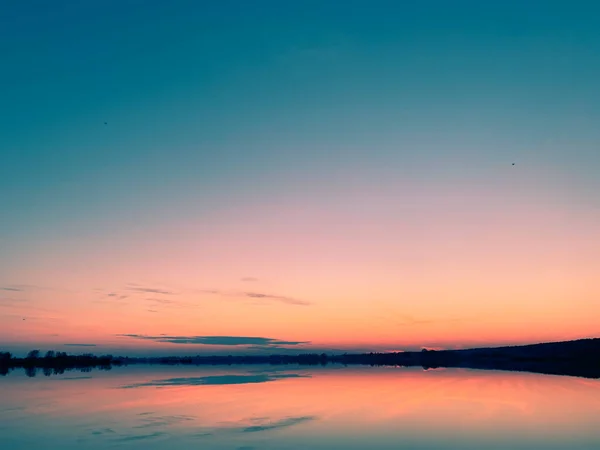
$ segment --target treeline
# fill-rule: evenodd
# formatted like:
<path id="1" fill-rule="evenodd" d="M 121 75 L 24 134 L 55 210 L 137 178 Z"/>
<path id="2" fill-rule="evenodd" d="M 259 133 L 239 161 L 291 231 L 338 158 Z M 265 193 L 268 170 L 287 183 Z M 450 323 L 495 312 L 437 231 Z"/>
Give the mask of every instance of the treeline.
<path id="1" fill-rule="evenodd" d="M 30 377 L 35 376 L 40 369 L 46 377 L 55 374 L 60 374 L 70 370 L 78 370 L 83 372 L 87 372 L 94 368 L 98 368 L 102 370 L 110 370 L 113 365 L 122 365 L 122 358 L 116 358 L 111 355 L 96 356 L 92 354 L 74 355 L 70 355 L 65 352 L 48 351 L 43 357 L 39 350 L 31 350 L 25 358 L 14 357 L 10 352 L 0 352 L 0 375 L 7 375 L 12 369 L 19 368 L 23 368 Z"/>
<path id="2" fill-rule="evenodd" d="M 332 364 L 386 366 L 420 366 L 425 369 L 434 368 L 466 368 L 496 370 L 523 371 L 550 374 L 579 376 L 591 378 L 600 378 L 600 339 L 585 339 L 583 340 L 507 347 L 436 351 L 424 349 L 419 352 L 378 353 L 333 355 L 312 353 L 291 355 L 245 355 L 165 357 L 159 358 L 140 358 L 85 355 L 69 355 L 64 352 L 49 351 L 42 357 L 37 349 L 32 351 L 24 358 L 16 358 L 7 352 L 0 352 L 0 374 L 5 375 L 13 368 L 24 368 L 29 376 L 34 376 L 39 368 L 46 376 L 63 373 L 68 370 L 90 371 L 93 367 L 108 370 L 115 365 L 139 364 L 186 365 L 247 365 L 251 364 L 280 365 L 323 365 Z"/>

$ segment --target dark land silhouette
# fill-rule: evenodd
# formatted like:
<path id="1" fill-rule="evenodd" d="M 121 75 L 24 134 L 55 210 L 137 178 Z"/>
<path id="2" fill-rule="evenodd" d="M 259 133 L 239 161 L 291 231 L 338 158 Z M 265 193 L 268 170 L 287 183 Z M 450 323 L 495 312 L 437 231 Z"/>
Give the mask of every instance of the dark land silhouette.
<path id="1" fill-rule="evenodd" d="M 165 357 L 143 358 L 84 355 L 69 355 L 63 352 L 48 352 L 43 358 L 37 350 L 32 350 L 26 358 L 16 358 L 7 352 L 0 352 L 0 375 L 6 375 L 12 368 L 24 368 L 29 376 L 34 376 L 39 368 L 45 375 L 59 374 L 69 370 L 89 371 L 93 368 L 109 369 L 114 365 L 140 364 L 233 365 L 263 364 L 280 365 L 294 364 L 299 365 L 323 365 L 332 364 L 380 366 L 385 365 L 411 367 L 420 366 L 425 369 L 438 368 L 465 368 L 495 370 L 522 371 L 547 374 L 577 376 L 589 378 L 600 378 L 600 338 L 571 341 L 514 346 L 478 348 L 459 350 L 424 350 L 417 352 L 376 353 L 328 355 L 324 353 L 320 354 L 275 355 L 246 355 Z"/>
<path id="2" fill-rule="evenodd" d="M 102 370 L 109 370 L 115 365 L 122 365 L 121 358 L 115 358 L 111 355 L 101 356 L 96 356 L 91 354 L 75 355 L 70 355 L 65 352 L 49 351 L 42 357 L 39 350 L 33 350 L 24 358 L 16 358 L 9 352 L 0 352 L 0 375 L 7 375 L 11 369 L 18 368 L 23 368 L 30 377 L 36 376 L 38 369 L 41 369 L 45 376 L 61 374 L 71 370 L 78 370 L 83 372 L 87 372 L 94 368 L 98 368 Z"/>

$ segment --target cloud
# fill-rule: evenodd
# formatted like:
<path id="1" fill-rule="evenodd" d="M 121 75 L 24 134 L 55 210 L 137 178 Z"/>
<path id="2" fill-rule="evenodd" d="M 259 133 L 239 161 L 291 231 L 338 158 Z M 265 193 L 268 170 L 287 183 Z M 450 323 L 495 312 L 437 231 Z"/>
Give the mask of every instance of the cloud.
<path id="1" fill-rule="evenodd" d="M 158 312 L 157 310 L 147 309 L 147 312 L 154 313 L 158 313 Z"/>
<path id="2" fill-rule="evenodd" d="M 168 299 L 152 298 L 148 298 L 145 300 L 152 302 L 163 304 L 164 305 L 177 303 L 176 302 L 175 300 Z"/>
<path id="3" fill-rule="evenodd" d="M 224 346 L 259 346 L 267 348 L 275 346 L 291 346 L 309 344 L 309 341 L 285 341 L 271 338 L 257 337 L 231 336 L 168 336 L 164 335 L 156 336 L 151 336 L 135 334 L 120 334 L 119 337 L 126 337 L 153 341 L 157 342 L 179 344 L 211 345 Z"/>
<path id="4" fill-rule="evenodd" d="M 96 347 L 96 344 L 92 344 L 76 343 L 70 343 L 66 344 L 63 344 L 63 346 L 80 347 Z"/>
<path id="5" fill-rule="evenodd" d="M 254 282 L 258 281 L 258 278 L 250 277 L 244 277 L 240 279 L 240 281 L 247 282 Z"/>
<path id="6" fill-rule="evenodd" d="M 0 305 L 10 306 L 14 306 L 19 304 L 23 304 L 29 301 L 26 299 L 14 298 L 2 297 L 4 298 L 0 298 Z"/>
<path id="7" fill-rule="evenodd" d="M 285 296 L 264 293 L 252 291 L 227 291 L 212 289 L 204 289 L 199 291 L 206 294 L 219 295 L 227 297 L 244 297 L 252 299 L 256 299 L 270 301 L 274 301 L 290 305 L 307 306 L 311 304 L 310 302 L 303 300 Z"/>
<path id="8" fill-rule="evenodd" d="M 190 302 L 176 300 L 168 298 L 158 298 L 150 297 L 143 300 L 149 302 L 148 308 L 151 310 L 156 311 L 160 308 L 196 308 L 200 305 Z"/>
<path id="9" fill-rule="evenodd" d="M 177 294 L 175 292 L 162 289 L 155 288 L 139 287 L 129 287 L 128 290 L 147 293 L 161 294 L 164 295 L 173 295 Z"/>
<path id="10" fill-rule="evenodd" d="M 293 305 L 307 306 L 310 305 L 310 302 L 289 297 L 261 293 L 253 292 L 244 292 L 243 295 L 250 298 L 264 299 L 269 300 L 274 300 L 283 303 Z"/>
<path id="11" fill-rule="evenodd" d="M 275 381 L 280 379 L 293 378 L 309 378 L 311 375 L 291 374 L 236 374 L 232 375 L 219 375 L 198 377 L 173 378 L 156 380 L 128 385 L 122 386 L 123 389 L 147 387 L 191 386 L 208 385 L 227 385 L 250 384 L 269 382 Z"/>
<path id="12" fill-rule="evenodd" d="M 23 289 L 12 287 L 0 287 L 0 290 L 8 291 L 19 292 L 23 291 Z"/>

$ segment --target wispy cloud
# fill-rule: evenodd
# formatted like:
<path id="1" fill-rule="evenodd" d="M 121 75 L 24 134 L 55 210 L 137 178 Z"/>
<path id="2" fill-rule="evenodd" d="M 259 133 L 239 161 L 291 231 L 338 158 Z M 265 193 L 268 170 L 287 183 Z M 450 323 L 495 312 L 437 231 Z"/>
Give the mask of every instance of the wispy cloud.
<path id="1" fill-rule="evenodd" d="M 156 380 L 128 385 L 122 386 L 124 389 L 144 387 L 188 386 L 209 385 L 227 385 L 250 384 L 270 382 L 282 379 L 293 378 L 309 378 L 311 375 L 299 374 L 232 374 L 230 375 L 218 375 L 198 377 L 173 378 Z"/>
<path id="2" fill-rule="evenodd" d="M 169 295 L 174 295 L 177 293 L 176 292 L 163 289 L 156 288 L 142 287 L 129 287 L 128 290 L 133 291 L 148 293 L 154 294 Z"/>
<path id="3" fill-rule="evenodd" d="M 63 287 L 57 287 L 45 286 L 30 284 L 10 284 L 6 286 L 0 287 L 0 290 L 16 291 L 20 292 L 25 291 L 42 291 L 65 292 L 76 292 L 78 291 Z"/>
<path id="4" fill-rule="evenodd" d="M 75 343 L 69 343 L 67 344 L 63 344 L 63 346 L 78 347 L 96 347 L 96 344 Z"/>
<path id="5" fill-rule="evenodd" d="M 143 299 L 149 303 L 149 309 L 155 311 L 159 308 L 195 308 L 199 306 L 197 303 L 194 303 L 175 299 L 169 298 L 159 298 L 152 297 L 148 298 Z"/>
<path id="6" fill-rule="evenodd" d="M 240 279 L 240 281 L 247 282 L 257 282 L 258 280 L 258 278 L 252 277 L 244 277 Z"/>
<path id="7" fill-rule="evenodd" d="M 120 334 L 119 337 L 125 337 L 165 343 L 182 344 L 208 345 L 223 346 L 259 346 L 267 348 L 274 346 L 291 346 L 309 344 L 309 341 L 287 341 L 270 338 L 260 337 L 228 336 L 169 336 L 167 335 L 153 336 L 134 334 Z"/>
<path id="8" fill-rule="evenodd" d="M 197 308 L 199 304 L 192 302 L 177 299 L 182 294 L 187 292 L 191 295 L 195 294 L 193 290 L 178 290 L 162 287 L 150 287 L 129 283 L 121 289 L 95 289 L 96 292 L 103 292 L 102 297 L 92 302 L 114 306 L 123 306 L 128 305 L 141 308 L 149 312 L 160 312 L 159 310 L 163 308 Z"/>
<path id="9" fill-rule="evenodd" d="M 262 293 L 252 292 L 244 292 L 245 297 L 260 299 L 272 300 L 287 304 L 294 305 L 306 306 L 310 305 L 310 302 L 303 300 L 293 298 L 284 296 L 274 295 Z"/>
<path id="10" fill-rule="evenodd" d="M 230 291 L 215 289 L 205 289 L 198 291 L 201 293 L 236 298 L 246 298 L 256 300 L 273 301 L 290 305 L 303 306 L 311 305 L 311 302 L 304 300 L 291 297 L 261 292 L 251 291 Z"/>
<path id="11" fill-rule="evenodd" d="M 143 309 L 157 311 L 166 308 L 196 308 L 209 298 L 201 298 L 193 299 L 199 294 L 204 296 L 209 295 L 218 296 L 236 301 L 241 301 L 245 300 L 247 304 L 262 305 L 270 303 L 277 303 L 295 306 L 309 306 L 311 302 L 294 297 L 253 290 L 197 289 L 185 289 L 179 288 L 144 286 L 130 283 L 121 289 L 94 289 L 98 293 L 102 292 L 101 297 L 92 301 L 94 303 L 118 306 L 131 305 L 143 306 L 140 302 L 144 301 L 150 303 Z M 241 279 L 249 282 L 258 280 L 252 276 Z"/>
<path id="12" fill-rule="evenodd" d="M 146 300 L 150 302 L 159 303 L 159 304 L 168 305 L 177 303 L 177 301 L 175 300 L 170 299 L 152 298 L 147 298 Z"/>
<path id="13" fill-rule="evenodd" d="M 0 298 L 0 306 L 13 306 L 26 303 L 29 301 L 26 299 L 18 298 L 6 297 L 2 297 L 4 298 Z"/>

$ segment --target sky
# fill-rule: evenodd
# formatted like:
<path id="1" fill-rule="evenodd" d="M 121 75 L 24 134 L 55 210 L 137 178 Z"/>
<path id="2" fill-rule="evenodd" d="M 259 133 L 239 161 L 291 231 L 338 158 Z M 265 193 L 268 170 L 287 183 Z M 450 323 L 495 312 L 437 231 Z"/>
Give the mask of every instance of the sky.
<path id="1" fill-rule="evenodd" d="M 109 0 L 98 2 L 32 0 L 0 4 L 0 344 L 18 353 L 32 348 L 134 354 L 395 350 L 513 344 L 600 336 L 600 196 L 600 5 L 586 1 L 275 1 Z"/>

